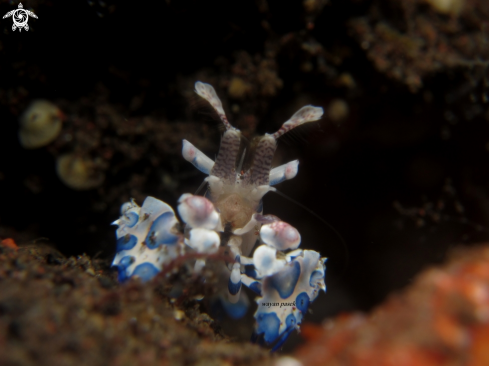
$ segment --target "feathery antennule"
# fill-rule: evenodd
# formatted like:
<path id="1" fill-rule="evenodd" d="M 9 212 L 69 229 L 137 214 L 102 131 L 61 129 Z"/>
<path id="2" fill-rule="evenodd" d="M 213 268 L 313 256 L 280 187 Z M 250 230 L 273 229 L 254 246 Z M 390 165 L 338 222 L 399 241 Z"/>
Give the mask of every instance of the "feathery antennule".
<path id="1" fill-rule="evenodd" d="M 284 134 L 293 129 L 305 123 L 319 120 L 323 114 L 323 108 L 309 105 L 303 107 L 294 114 L 289 120 L 284 123 L 278 131 L 272 134 L 273 138 L 277 139 Z"/>
<path id="2" fill-rule="evenodd" d="M 209 84 L 198 81 L 195 84 L 195 90 L 197 94 L 209 102 L 219 116 L 224 125 L 227 131 L 233 128 L 229 122 L 226 116 L 223 108 L 222 103 L 216 93 L 214 88 Z"/>

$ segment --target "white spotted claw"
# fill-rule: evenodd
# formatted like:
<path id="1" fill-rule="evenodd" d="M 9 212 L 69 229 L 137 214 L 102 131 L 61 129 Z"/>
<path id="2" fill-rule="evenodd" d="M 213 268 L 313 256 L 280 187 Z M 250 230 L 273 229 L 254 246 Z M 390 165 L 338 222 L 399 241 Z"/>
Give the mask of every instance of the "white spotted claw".
<path id="1" fill-rule="evenodd" d="M 265 245 L 261 245 L 254 251 L 253 258 L 253 263 L 255 267 L 258 271 L 260 277 L 269 276 L 273 275 L 279 271 L 283 268 L 285 264 L 285 260 L 280 260 L 276 258 L 277 250 L 271 247 Z"/>
<path id="2" fill-rule="evenodd" d="M 298 248 L 301 242 L 301 237 L 297 229 L 285 222 L 281 221 L 277 221 L 262 226 L 260 232 L 260 236 L 263 242 L 268 245 L 282 251 L 292 249 L 292 250 Z"/>
<path id="3" fill-rule="evenodd" d="M 196 228 L 215 229 L 219 222 L 219 215 L 215 209 L 211 201 L 210 201 L 204 197 L 199 196 L 195 196 L 191 194 L 183 194 L 179 199 L 178 211 L 184 222 L 192 228 Z"/>
<path id="4" fill-rule="evenodd" d="M 200 253 L 206 253 L 210 254 L 215 253 L 219 249 L 220 241 L 220 237 L 215 231 L 202 228 L 197 228 L 190 230 L 190 238 L 185 240 L 186 244 L 195 250 Z"/>

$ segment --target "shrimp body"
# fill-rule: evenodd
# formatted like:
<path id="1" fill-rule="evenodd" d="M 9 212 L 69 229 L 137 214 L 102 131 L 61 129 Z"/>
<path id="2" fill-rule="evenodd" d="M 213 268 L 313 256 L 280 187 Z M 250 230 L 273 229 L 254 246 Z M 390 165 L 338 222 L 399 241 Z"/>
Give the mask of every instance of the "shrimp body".
<path id="1" fill-rule="evenodd" d="M 217 113 L 225 128 L 217 158 L 213 161 L 188 141 L 183 139 L 182 156 L 207 176 L 208 190 L 204 197 L 188 194 L 182 195 L 179 200 L 178 211 L 186 226 L 184 234 L 176 229 L 178 221 L 171 207 L 153 197 L 148 197 L 140 208 L 134 201 L 124 204 L 121 209 L 121 218 L 113 223 L 119 225 L 117 232 L 117 253 L 112 265 L 118 269 L 121 282 L 136 275 L 144 281 L 152 278 L 168 263 L 188 250 L 200 253 L 214 253 L 224 245 L 235 261 L 223 265 L 222 272 L 227 279 L 227 287 L 221 290 L 227 294 L 224 301 L 231 316 L 241 315 L 245 301 L 241 289 L 243 284 L 258 294 L 255 329 L 252 340 L 276 350 L 283 344 L 292 331 L 299 329 L 305 311 L 321 290 L 325 291 L 325 259 L 315 251 L 298 249 L 301 243 L 301 236 L 297 229 L 273 215 L 263 215 L 262 197 L 268 192 L 274 190 L 273 185 L 295 177 L 298 172 L 298 160 L 271 169 L 271 164 L 277 145 L 277 139 L 290 130 L 307 122 L 319 120 L 324 112 L 321 107 L 307 106 L 300 109 L 274 133 L 256 137 L 251 143 L 250 152 L 241 146 L 241 132 L 229 123 L 219 98 L 211 85 L 199 82 L 195 84 L 195 92 L 207 101 Z M 206 265 L 205 259 L 197 259 L 193 270 L 199 272 Z"/>

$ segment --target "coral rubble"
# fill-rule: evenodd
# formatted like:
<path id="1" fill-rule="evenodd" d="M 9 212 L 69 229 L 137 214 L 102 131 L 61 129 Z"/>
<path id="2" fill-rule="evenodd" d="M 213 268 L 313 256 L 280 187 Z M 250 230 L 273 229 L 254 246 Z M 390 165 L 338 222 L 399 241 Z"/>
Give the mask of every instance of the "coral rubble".
<path id="1" fill-rule="evenodd" d="M 184 365 L 192 364 L 211 365 L 248 365 L 262 362 L 266 364 L 269 357 L 265 351 L 251 344 L 234 344 L 222 335 L 213 320 L 190 305 L 183 303 L 173 305 L 158 281 L 145 284 L 135 281 L 120 287 L 101 261 L 93 260 L 86 256 L 66 258 L 50 248 L 21 246 L 17 249 L 2 242 L 0 248 L 0 364 L 5 366 L 22 365 Z"/>

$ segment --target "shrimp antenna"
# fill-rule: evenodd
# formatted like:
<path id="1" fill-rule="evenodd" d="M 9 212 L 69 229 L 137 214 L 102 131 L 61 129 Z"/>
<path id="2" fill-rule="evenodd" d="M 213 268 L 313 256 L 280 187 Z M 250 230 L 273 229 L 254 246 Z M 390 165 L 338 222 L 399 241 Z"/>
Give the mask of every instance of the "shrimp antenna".
<path id="1" fill-rule="evenodd" d="M 276 193 L 282 197 L 286 199 L 300 207 L 312 215 L 326 225 L 339 239 L 342 244 L 345 254 L 344 268 L 339 277 L 343 277 L 348 267 L 349 263 L 349 253 L 348 248 L 346 242 L 340 233 L 329 223 L 315 212 L 308 208 L 304 205 L 276 189 L 269 191 Z"/>
<path id="2" fill-rule="evenodd" d="M 207 182 L 205 179 L 200 185 L 197 190 L 196 190 L 194 195 L 198 195 L 200 191 L 204 188 L 207 183 Z"/>

